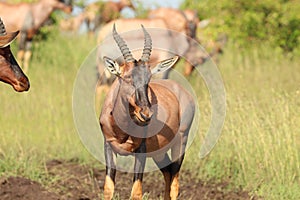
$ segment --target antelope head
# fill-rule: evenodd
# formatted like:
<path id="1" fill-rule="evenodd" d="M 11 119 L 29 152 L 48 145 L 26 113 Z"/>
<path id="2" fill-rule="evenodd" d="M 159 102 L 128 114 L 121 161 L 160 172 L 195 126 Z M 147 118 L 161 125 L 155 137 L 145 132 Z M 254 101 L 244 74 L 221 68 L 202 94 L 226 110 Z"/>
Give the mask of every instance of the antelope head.
<path id="1" fill-rule="evenodd" d="M 10 49 L 10 44 L 15 38 L 18 35 L 19 31 L 8 33 L 6 32 L 5 27 L 1 19 L 0 20 L 0 81 L 10 84 L 17 92 L 21 92 L 26 91 L 28 90 L 30 86 L 28 78 L 27 78 L 16 61 Z"/>
<path id="2" fill-rule="evenodd" d="M 144 46 L 141 58 L 137 60 L 133 57 L 130 51 L 125 42 L 117 32 L 114 24 L 113 29 L 113 37 L 119 48 L 123 56 L 125 63 L 121 66 L 114 60 L 107 57 L 103 58 L 106 68 L 113 74 L 117 76 L 120 83 L 119 94 L 123 99 L 125 101 L 129 104 L 129 113 L 131 117 L 138 125 L 143 126 L 147 125 L 149 123 L 153 113 L 150 102 L 148 92 L 149 94 L 149 83 L 151 78 L 153 74 L 164 71 L 171 67 L 175 64 L 178 59 L 178 56 L 159 62 L 152 70 L 150 64 L 149 66 L 149 61 L 152 49 L 152 42 L 151 37 L 144 27 L 142 27 L 144 34 Z"/>
<path id="3" fill-rule="evenodd" d="M 184 11 L 186 12 L 182 11 L 181 12 L 187 23 L 186 24 L 186 28 L 185 26 L 187 36 L 188 36 L 192 38 L 196 38 L 197 26 L 198 22 L 199 22 L 197 14 L 197 11 L 188 10 Z"/>

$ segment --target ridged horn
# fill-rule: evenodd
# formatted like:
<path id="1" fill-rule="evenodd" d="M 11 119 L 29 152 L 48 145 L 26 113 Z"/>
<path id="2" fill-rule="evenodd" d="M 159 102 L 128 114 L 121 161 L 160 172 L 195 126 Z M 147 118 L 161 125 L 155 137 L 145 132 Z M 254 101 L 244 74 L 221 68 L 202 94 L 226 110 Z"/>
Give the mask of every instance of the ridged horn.
<path id="1" fill-rule="evenodd" d="M 135 60 L 132 55 L 128 47 L 125 42 L 117 32 L 115 27 L 115 23 L 113 26 L 113 37 L 119 48 L 122 54 L 124 59 L 125 59 L 125 62 L 131 62 Z"/>
<path id="2" fill-rule="evenodd" d="M 146 62 L 148 62 L 149 61 L 152 49 L 152 40 L 150 35 L 146 30 L 143 25 L 140 26 L 142 27 L 144 34 L 144 46 L 141 58 L 140 60 Z"/>
<path id="3" fill-rule="evenodd" d="M 1 18 L 0 19 L 0 35 L 6 35 L 6 32 L 4 24 Z"/>

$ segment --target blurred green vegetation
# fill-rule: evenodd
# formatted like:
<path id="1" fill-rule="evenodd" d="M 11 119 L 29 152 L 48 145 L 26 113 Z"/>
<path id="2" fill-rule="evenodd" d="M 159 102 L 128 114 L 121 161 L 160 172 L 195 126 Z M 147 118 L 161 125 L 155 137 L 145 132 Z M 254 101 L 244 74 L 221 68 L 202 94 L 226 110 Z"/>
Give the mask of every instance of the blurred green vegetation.
<path id="1" fill-rule="evenodd" d="M 197 10 L 200 20 L 206 19 L 210 19 L 211 22 L 205 31 L 208 36 L 216 38 L 219 33 L 226 33 L 229 37 L 229 38 L 242 47 L 248 47 L 252 44 L 263 43 L 267 43 L 285 53 L 290 53 L 300 55 L 300 0 L 265 0 L 261 1 L 257 0 L 223 0 L 215 1 L 201 0 L 197 1 L 191 0 L 184 0 L 181 6 L 182 9 L 189 8 Z"/>

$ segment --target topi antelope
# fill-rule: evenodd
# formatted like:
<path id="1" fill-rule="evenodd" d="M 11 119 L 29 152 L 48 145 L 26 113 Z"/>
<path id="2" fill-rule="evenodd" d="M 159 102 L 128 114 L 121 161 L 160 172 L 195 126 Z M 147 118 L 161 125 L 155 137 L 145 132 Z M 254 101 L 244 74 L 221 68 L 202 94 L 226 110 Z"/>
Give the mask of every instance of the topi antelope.
<path id="1" fill-rule="evenodd" d="M 4 24 L 0 17 L 0 81 L 10 84 L 15 90 L 15 91 L 20 92 L 27 91 L 30 87 L 28 78 L 26 76 L 21 69 L 15 59 L 10 49 L 10 43 L 15 39 L 19 32 L 20 31 L 12 32 L 8 32 L 7 34 Z"/>
<path id="2" fill-rule="evenodd" d="M 106 176 L 104 186 L 104 199 L 112 199 L 115 185 L 116 163 L 115 164 L 117 154 L 125 156 L 130 155 L 134 156 L 135 160 L 134 169 L 134 180 L 131 195 L 131 199 L 142 199 L 142 182 L 146 159 L 146 157 L 151 157 L 163 174 L 165 181 L 165 194 L 164 199 L 176 199 L 179 193 L 179 171 L 184 158 L 187 141 L 190 129 L 194 118 L 195 108 L 195 104 L 193 98 L 187 90 L 174 81 L 165 79 L 159 79 L 151 80 L 152 75 L 166 70 L 176 63 L 178 58 L 177 56 L 161 61 L 155 67 L 150 66 L 149 62 L 152 49 L 152 40 L 150 35 L 142 25 L 144 36 L 144 46 L 141 58 L 136 60 L 124 41 L 113 26 L 113 37 L 119 48 L 125 61 L 124 65 L 120 65 L 114 60 L 107 57 L 103 58 L 104 63 L 110 72 L 118 77 L 112 85 L 103 105 L 99 120 L 105 143 L 104 148 L 106 163 Z M 171 149 L 171 159 L 166 152 Z"/>

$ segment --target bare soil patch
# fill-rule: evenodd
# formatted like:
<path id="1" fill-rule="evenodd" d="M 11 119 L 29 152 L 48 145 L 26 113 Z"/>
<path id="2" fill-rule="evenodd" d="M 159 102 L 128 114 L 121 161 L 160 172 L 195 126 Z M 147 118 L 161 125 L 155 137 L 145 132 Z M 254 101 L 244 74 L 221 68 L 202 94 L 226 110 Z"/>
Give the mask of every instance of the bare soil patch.
<path id="1" fill-rule="evenodd" d="M 40 183 L 21 177 L 2 177 L 0 180 L 0 200 L 12 200 L 16 199 L 33 200 L 39 199 L 44 200 L 80 200 L 101 199 L 103 190 L 105 171 L 80 165 L 75 162 L 69 162 L 57 160 L 52 160 L 47 163 L 47 169 L 50 175 L 54 177 L 52 182 L 46 190 Z M 205 183 L 200 180 L 193 179 L 188 171 L 181 170 L 180 179 L 180 194 L 179 199 L 184 200 L 209 200 L 234 200 L 257 199 L 259 198 L 248 195 L 248 192 L 239 190 L 230 190 L 227 183 Z M 164 185 L 163 178 L 159 171 L 148 173 L 144 174 L 143 189 L 149 200 L 163 199 Z M 129 199 L 133 177 L 131 173 L 117 172 L 116 183 L 116 195 L 121 199 Z"/>

